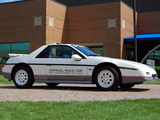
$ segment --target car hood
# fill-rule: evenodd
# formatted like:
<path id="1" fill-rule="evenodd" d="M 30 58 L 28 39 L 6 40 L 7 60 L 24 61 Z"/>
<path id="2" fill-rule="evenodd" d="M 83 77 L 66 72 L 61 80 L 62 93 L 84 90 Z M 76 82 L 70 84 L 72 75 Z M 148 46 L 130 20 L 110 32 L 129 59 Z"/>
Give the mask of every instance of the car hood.
<path id="1" fill-rule="evenodd" d="M 88 57 L 88 62 L 90 63 L 94 62 L 92 63 L 98 65 L 100 63 L 110 63 L 114 64 L 118 67 L 132 68 L 137 69 L 141 68 L 146 69 L 152 69 L 152 68 L 144 64 L 137 62 L 126 60 L 113 58 L 105 57 Z"/>

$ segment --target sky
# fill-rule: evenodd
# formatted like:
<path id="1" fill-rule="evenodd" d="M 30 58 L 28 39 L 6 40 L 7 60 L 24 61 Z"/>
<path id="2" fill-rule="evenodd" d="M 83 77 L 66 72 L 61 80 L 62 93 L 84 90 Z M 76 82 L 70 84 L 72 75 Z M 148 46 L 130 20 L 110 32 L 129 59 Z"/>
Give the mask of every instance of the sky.
<path id="1" fill-rule="evenodd" d="M 22 0 L 0 0 L 0 3 L 4 3 L 11 2 L 20 1 Z"/>

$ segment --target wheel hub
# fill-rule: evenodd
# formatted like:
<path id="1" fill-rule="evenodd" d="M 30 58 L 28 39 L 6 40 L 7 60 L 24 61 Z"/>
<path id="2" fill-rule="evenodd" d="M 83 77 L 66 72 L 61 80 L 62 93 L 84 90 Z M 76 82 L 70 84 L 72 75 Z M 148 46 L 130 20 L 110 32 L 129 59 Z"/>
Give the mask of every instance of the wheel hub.
<path id="1" fill-rule="evenodd" d="M 114 76 L 112 72 L 108 70 L 105 70 L 101 71 L 98 75 L 98 81 L 99 85 L 105 88 L 107 88 L 111 86 L 112 86 L 112 85 L 114 82 Z"/>
<path id="2" fill-rule="evenodd" d="M 19 70 L 19 72 L 18 70 L 15 76 L 15 80 L 18 85 L 22 85 L 21 86 L 26 84 L 28 80 L 28 76 L 27 72 L 23 70 Z"/>

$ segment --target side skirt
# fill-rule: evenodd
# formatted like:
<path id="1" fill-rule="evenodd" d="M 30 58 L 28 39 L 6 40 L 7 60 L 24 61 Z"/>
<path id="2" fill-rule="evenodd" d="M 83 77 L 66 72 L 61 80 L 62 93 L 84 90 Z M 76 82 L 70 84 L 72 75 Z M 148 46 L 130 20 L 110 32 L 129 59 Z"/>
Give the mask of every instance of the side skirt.
<path id="1" fill-rule="evenodd" d="M 92 84 L 92 81 L 79 81 L 75 80 L 75 81 L 61 80 L 35 80 L 35 82 L 42 83 L 64 83 L 77 84 Z"/>

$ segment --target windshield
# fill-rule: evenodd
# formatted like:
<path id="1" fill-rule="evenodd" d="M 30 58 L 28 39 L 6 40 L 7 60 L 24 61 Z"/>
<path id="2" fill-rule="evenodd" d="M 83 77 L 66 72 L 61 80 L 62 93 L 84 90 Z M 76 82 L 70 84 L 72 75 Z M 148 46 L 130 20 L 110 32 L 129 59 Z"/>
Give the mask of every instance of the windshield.
<path id="1" fill-rule="evenodd" d="M 83 46 L 77 45 L 71 45 L 80 51 L 87 56 L 100 56 L 87 48 Z"/>

